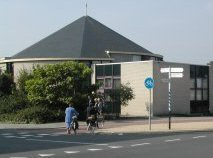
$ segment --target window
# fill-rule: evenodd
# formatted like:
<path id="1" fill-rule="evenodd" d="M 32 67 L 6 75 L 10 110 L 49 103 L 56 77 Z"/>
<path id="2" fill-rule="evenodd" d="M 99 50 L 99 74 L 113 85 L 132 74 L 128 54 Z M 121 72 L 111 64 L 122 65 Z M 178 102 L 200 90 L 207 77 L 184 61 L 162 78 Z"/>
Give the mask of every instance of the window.
<path id="1" fill-rule="evenodd" d="M 133 55 L 132 60 L 133 61 L 141 61 L 141 56 L 137 55 Z"/>
<path id="2" fill-rule="evenodd" d="M 115 89 L 120 88 L 121 80 L 120 82 L 121 70 L 121 65 L 119 64 L 108 64 L 106 65 L 96 65 L 96 83 L 100 85 L 99 89 L 97 91 L 99 94 L 104 96 L 105 106 L 106 109 L 105 109 L 107 113 L 120 113 L 120 100 L 119 96 L 115 95 Z"/>
<path id="3" fill-rule="evenodd" d="M 191 79 L 195 79 L 195 78 L 196 74 L 195 76 L 196 66 L 192 65 L 190 65 L 190 77 Z"/>
<path id="4" fill-rule="evenodd" d="M 209 90 L 205 89 L 203 91 L 203 100 L 208 100 L 208 91 Z"/>
<path id="5" fill-rule="evenodd" d="M 120 64 L 114 64 L 113 67 L 113 76 L 120 76 L 120 71 L 121 73 L 120 68 L 121 67 Z"/>
<path id="6" fill-rule="evenodd" d="M 105 76 L 112 76 L 112 65 L 105 65 Z"/>
<path id="7" fill-rule="evenodd" d="M 207 89 L 208 87 L 208 80 L 209 79 L 205 78 L 203 80 L 203 88 Z"/>
<path id="8" fill-rule="evenodd" d="M 190 92 L 190 99 L 191 101 L 195 100 L 195 90 L 191 89 Z"/>
<path id="9" fill-rule="evenodd" d="M 96 81 L 99 86 L 99 89 L 103 89 L 104 87 L 104 79 L 97 79 Z"/>
<path id="10" fill-rule="evenodd" d="M 119 89 L 121 84 L 121 83 L 120 79 L 113 79 L 113 89 Z"/>
<path id="11" fill-rule="evenodd" d="M 195 79 L 190 79 L 190 88 L 195 88 Z"/>
<path id="12" fill-rule="evenodd" d="M 191 90 L 190 95 L 190 99 L 196 101 L 208 101 L 208 92 L 209 88 L 208 81 L 209 83 L 208 79 L 209 73 L 208 66 L 201 66 L 191 65 L 190 68 L 190 86 Z"/>
<path id="13" fill-rule="evenodd" d="M 105 88 L 112 88 L 112 78 L 105 78 Z"/>
<path id="14" fill-rule="evenodd" d="M 200 101 L 201 99 L 202 101 L 202 90 L 197 90 L 196 93 L 196 100 Z"/>
<path id="15" fill-rule="evenodd" d="M 105 100 L 106 102 L 110 102 L 111 100 L 110 93 L 107 93 L 106 91 L 105 96 Z"/>
<path id="16" fill-rule="evenodd" d="M 104 66 L 102 65 L 97 65 L 96 68 L 96 76 L 103 76 L 104 74 Z"/>
<path id="17" fill-rule="evenodd" d="M 202 88 L 202 78 L 197 78 L 196 84 L 197 82 L 196 88 Z"/>

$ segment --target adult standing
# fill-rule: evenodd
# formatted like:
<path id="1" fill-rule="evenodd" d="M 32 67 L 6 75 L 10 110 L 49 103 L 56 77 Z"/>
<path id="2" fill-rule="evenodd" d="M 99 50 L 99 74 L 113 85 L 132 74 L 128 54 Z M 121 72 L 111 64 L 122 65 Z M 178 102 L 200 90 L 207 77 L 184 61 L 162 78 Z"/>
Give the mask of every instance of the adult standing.
<path id="1" fill-rule="evenodd" d="M 100 114 L 104 113 L 103 112 L 103 102 L 101 98 L 98 98 L 98 109 Z"/>
<path id="2" fill-rule="evenodd" d="M 72 101 L 69 103 L 69 107 L 66 108 L 65 113 L 65 122 L 67 130 L 67 134 L 70 134 L 71 132 L 71 124 L 73 120 L 73 116 L 78 116 L 79 114 L 75 109 L 73 106 L 73 102 Z"/>

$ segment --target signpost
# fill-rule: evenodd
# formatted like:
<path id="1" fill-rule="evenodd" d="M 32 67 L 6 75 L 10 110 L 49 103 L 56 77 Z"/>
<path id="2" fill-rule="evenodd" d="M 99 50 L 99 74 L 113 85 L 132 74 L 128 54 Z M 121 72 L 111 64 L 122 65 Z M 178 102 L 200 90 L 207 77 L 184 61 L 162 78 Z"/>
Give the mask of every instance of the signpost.
<path id="1" fill-rule="evenodd" d="M 153 78 L 149 77 L 145 79 L 144 84 L 147 89 L 149 89 L 150 94 L 150 98 L 149 113 L 149 130 L 151 130 L 151 89 L 155 88 L 154 87 L 154 82 Z"/>
<path id="2" fill-rule="evenodd" d="M 171 68 L 170 66 L 167 68 L 161 68 L 160 71 L 162 73 L 168 73 L 168 103 L 169 119 L 169 131 L 171 128 L 171 78 L 182 78 L 184 76 L 183 73 L 184 69 L 180 67 L 175 67 Z"/>

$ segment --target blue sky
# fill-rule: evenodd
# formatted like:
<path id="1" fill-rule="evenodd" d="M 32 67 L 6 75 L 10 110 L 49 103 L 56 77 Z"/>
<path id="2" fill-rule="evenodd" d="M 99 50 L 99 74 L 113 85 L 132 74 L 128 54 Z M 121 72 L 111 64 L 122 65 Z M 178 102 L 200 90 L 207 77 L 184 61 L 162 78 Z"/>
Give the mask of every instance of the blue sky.
<path id="1" fill-rule="evenodd" d="M 154 53 L 163 55 L 165 61 L 178 62 L 196 64 L 205 64 L 213 60 L 213 0 L 109 0 L 105 1 L 97 0 L 87 0 L 88 8 L 88 15 L 138 44 Z M 0 0 L 0 57 L 11 56 L 28 47 L 61 28 L 79 18 L 85 15 L 85 6 L 86 0 Z"/>

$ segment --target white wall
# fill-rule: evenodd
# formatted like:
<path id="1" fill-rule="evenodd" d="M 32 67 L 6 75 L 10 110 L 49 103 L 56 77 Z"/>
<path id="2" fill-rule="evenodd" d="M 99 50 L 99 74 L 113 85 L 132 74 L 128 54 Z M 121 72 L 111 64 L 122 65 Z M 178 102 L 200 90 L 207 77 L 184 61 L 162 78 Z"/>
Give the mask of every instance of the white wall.
<path id="1" fill-rule="evenodd" d="M 123 84 L 127 84 L 125 83 L 129 82 L 131 87 L 132 87 L 135 94 L 135 99 L 129 102 L 129 105 L 126 107 L 121 107 L 121 115 L 128 116 L 148 116 L 148 112 L 146 109 L 146 108 L 149 104 L 149 91 L 144 85 L 144 80 L 148 77 L 153 77 L 153 61 L 145 61 L 141 62 L 136 62 L 122 63 L 121 66 L 121 83 Z"/>
<path id="2" fill-rule="evenodd" d="M 38 65 L 53 64 L 61 61 L 33 61 L 29 62 L 15 62 L 14 65 L 14 80 L 16 83 L 19 76 L 19 72 L 24 69 L 27 70 L 31 71 L 33 67 L 34 66 Z"/>

